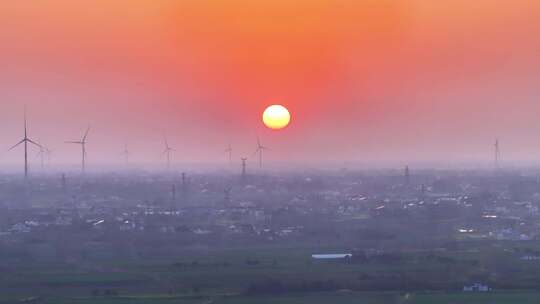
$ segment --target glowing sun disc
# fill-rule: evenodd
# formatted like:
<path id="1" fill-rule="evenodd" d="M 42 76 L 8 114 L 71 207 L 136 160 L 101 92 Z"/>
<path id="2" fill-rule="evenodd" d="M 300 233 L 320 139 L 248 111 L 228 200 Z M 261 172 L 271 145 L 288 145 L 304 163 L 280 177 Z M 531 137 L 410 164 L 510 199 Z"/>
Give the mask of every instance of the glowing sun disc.
<path id="1" fill-rule="evenodd" d="M 268 128 L 273 129 L 281 129 L 286 127 L 290 122 L 291 117 L 289 111 L 284 106 L 280 105 L 272 105 L 267 107 L 263 114 L 263 122 Z"/>

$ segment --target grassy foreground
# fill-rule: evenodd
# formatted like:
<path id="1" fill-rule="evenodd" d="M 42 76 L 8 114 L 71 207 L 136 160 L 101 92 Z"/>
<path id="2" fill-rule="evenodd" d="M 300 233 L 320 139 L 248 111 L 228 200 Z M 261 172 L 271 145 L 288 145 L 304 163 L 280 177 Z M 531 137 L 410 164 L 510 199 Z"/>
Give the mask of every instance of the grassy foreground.
<path id="1" fill-rule="evenodd" d="M 540 298 L 540 292 L 496 292 L 483 294 L 461 293 L 425 293 L 409 294 L 387 293 L 361 293 L 344 291 L 338 292 L 299 294 L 272 296 L 253 296 L 231 295 L 207 296 L 208 295 L 191 296 L 156 295 L 136 296 L 98 297 L 84 297 L 47 299 L 3 299 L 0 303 L 13 303 L 14 300 L 19 303 L 72 304 L 191 304 L 301 304 L 307 303 L 314 304 L 354 304 L 358 303 L 369 304 L 482 304 L 511 304 L 515 303 L 526 304 L 536 304 Z"/>

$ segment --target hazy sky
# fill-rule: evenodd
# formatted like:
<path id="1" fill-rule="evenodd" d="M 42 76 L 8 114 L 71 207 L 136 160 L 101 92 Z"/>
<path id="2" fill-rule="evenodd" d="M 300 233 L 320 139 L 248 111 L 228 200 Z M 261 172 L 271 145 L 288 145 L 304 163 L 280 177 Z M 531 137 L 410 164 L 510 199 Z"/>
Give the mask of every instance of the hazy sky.
<path id="1" fill-rule="evenodd" d="M 23 104 L 28 106 L 30 136 L 50 146 L 58 163 L 79 161 L 79 148 L 62 142 L 78 139 L 88 125 L 92 126 L 88 148 L 90 162 L 120 161 L 124 142 L 129 145 L 134 161 L 160 161 L 163 134 L 177 150 L 176 161 L 226 161 L 224 150 L 231 141 L 236 157 L 253 154 L 257 134 L 272 149 L 267 159 L 296 161 L 381 160 L 407 161 L 449 159 L 454 161 L 491 159 L 494 139 L 500 137 L 503 156 L 509 159 L 540 160 L 540 2 L 535 0 L 348 0 L 274 0 L 270 1 L 234 0 L 35 0 L 33 1 L 0 1 L 0 150 L 5 150 L 21 139 Z M 276 132 L 264 128 L 259 117 L 267 104 L 281 103 L 292 111 L 293 120 L 289 128 Z M 0 152 L 0 163 L 22 161 L 19 151 Z"/>

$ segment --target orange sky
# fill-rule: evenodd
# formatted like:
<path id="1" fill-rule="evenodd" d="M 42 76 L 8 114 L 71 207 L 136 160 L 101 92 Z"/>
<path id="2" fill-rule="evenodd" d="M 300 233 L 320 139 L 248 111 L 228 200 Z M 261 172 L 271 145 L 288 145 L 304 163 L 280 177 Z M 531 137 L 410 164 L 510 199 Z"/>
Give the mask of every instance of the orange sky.
<path id="1" fill-rule="evenodd" d="M 90 161 L 115 161 L 125 141 L 131 146 L 136 160 L 158 162 L 162 135 L 166 134 L 179 151 L 175 157 L 180 161 L 206 161 L 224 158 L 221 152 L 230 140 L 238 154 L 251 155 L 257 134 L 274 150 L 267 156 L 273 160 L 393 160 L 400 161 L 489 159 L 491 145 L 495 137 L 500 137 L 505 156 L 514 159 L 537 160 L 540 153 L 539 90 L 540 52 L 540 1 L 390 0 L 341 1 L 337 0 L 264 1 L 216 0 L 37 0 L 33 1 L 3 1 L 0 5 L 0 105 L 0 141 L 6 148 L 17 141 L 23 104 L 28 104 L 32 135 L 51 146 L 60 161 L 71 162 L 78 160 L 77 148 L 61 144 L 65 140 L 77 138 L 89 123 L 93 126 Z M 292 110 L 294 124 L 280 132 L 265 130 L 260 121 L 260 113 L 268 103 L 281 103 Z M 17 152 L 0 153 L 0 162 L 20 161 Z"/>

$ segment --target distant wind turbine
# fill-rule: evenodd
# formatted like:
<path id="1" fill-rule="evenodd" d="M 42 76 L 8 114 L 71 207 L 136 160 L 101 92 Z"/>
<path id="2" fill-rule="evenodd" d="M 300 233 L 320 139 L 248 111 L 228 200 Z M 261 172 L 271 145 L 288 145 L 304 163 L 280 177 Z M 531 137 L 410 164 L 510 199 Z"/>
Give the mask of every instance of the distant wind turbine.
<path id="1" fill-rule="evenodd" d="M 232 147 L 230 143 L 228 144 L 228 148 L 226 149 L 225 150 L 226 153 L 228 153 L 229 163 L 232 163 Z"/>
<path id="2" fill-rule="evenodd" d="M 263 164 L 263 151 L 266 150 L 271 150 L 267 147 L 262 145 L 260 141 L 259 137 L 257 137 L 257 147 L 253 155 L 259 154 L 259 167 L 262 168 Z"/>
<path id="3" fill-rule="evenodd" d="M 165 144 L 165 149 L 162 153 L 166 155 L 167 163 L 167 169 L 170 169 L 171 163 L 171 153 L 176 150 L 169 146 L 167 138 L 166 137 L 164 138 Z"/>
<path id="4" fill-rule="evenodd" d="M 242 175 L 241 175 L 244 180 L 246 176 L 246 163 L 247 159 L 246 157 L 242 157 L 241 159 L 242 165 Z"/>
<path id="5" fill-rule="evenodd" d="M 36 156 L 39 157 L 40 157 L 40 161 L 41 169 L 44 169 L 45 156 L 46 157 L 50 158 L 50 154 L 49 156 L 50 150 L 45 147 L 42 145 L 41 144 L 39 151 Z"/>
<path id="6" fill-rule="evenodd" d="M 500 149 L 498 137 L 495 141 L 494 148 L 494 160 L 495 168 L 497 169 L 499 168 L 500 156 Z"/>
<path id="7" fill-rule="evenodd" d="M 66 141 L 66 143 L 73 144 L 77 144 L 81 145 L 82 159 L 81 169 L 82 173 L 85 173 L 86 167 L 86 157 L 87 153 L 86 152 L 86 145 L 87 141 L 86 141 L 88 134 L 90 130 L 90 127 L 88 127 L 81 140 L 79 141 Z"/>
<path id="8" fill-rule="evenodd" d="M 124 156 L 126 166 L 127 165 L 129 164 L 129 159 L 130 153 L 128 149 L 127 144 L 125 144 L 124 147 L 124 149 L 122 153 Z"/>
<path id="9" fill-rule="evenodd" d="M 42 146 L 28 138 L 27 126 L 26 109 L 25 107 L 24 114 L 24 135 L 23 139 L 13 146 L 7 151 L 9 151 L 13 149 L 21 144 L 24 144 L 24 176 L 26 180 L 28 177 L 28 143 L 30 143 L 40 148 L 41 150 Z"/>
<path id="10" fill-rule="evenodd" d="M 51 160 L 51 156 L 52 152 L 49 148 L 45 147 L 45 152 L 47 156 L 47 160 L 49 164 Z"/>

